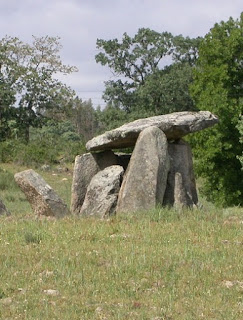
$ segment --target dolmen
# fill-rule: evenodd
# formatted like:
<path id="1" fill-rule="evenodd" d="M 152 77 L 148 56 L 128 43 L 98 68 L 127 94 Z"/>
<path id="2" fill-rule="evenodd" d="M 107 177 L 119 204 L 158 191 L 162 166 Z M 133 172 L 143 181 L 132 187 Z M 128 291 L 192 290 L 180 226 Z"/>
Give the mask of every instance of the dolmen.
<path id="1" fill-rule="evenodd" d="M 191 148 L 187 142 L 183 141 L 182 136 L 208 128 L 218 123 L 218 118 L 207 110 L 198 112 L 179 112 L 136 120 L 94 138 L 86 143 L 87 154 L 78 155 L 75 159 L 72 188 L 71 212 L 78 215 L 97 216 L 103 218 L 116 213 L 129 213 L 145 211 L 163 205 L 178 208 L 188 207 L 192 208 L 198 204 L 198 199 L 194 174 Z M 128 147 L 134 147 L 132 154 L 115 153 L 116 148 L 120 150 Z"/>

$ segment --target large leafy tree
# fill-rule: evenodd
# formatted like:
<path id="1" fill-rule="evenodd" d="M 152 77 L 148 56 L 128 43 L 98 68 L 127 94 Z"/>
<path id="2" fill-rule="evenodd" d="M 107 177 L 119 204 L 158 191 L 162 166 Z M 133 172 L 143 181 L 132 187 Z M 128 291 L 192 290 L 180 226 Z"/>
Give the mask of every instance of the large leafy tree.
<path id="1" fill-rule="evenodd" d="M 185 38 L 181 36 L 173 36 L 171 33 L 165 32 L 160 33 L 149 29 L 141 28 L 134 37 L 131 37 L 125 32 L 122 39 L 119 43 L 118 39 L 108 40 L 97 39 L 97 47 L 100 51 L 96 56 L 96 61 L 103 65 L 107 65 L 118 79 L 106 82 L 106 89 L 104 93 L 104 98 L 108 103 L 114 107 L 121 108 L 129 113 L 133 113 L 138 116 L 168 113 L 168 112 L 194 109 L 193 102 L 188 93 L 188 85 L 192 80 L 192 76 L 191 69 L 197 57 L 197 50 L 200 38 L 195 39 Z"/>
<path id="2" fill-rule="evenodd" d="M 148 76 L 144 85 L 139 87 L 136 92 L 140 102 L 140 104 L 135 106 L 141 110 L 143 106 L 144 112 L 153 115 L 164 113 L 164 114 L 179 111 L 192 110 L 196 110 L 192 99 L 189 93 L 189 86 L 192 82 L 192 67 L 189 63 L 183 62 L 185 63 L 174 63 L 159 70 Z M 149 110 L 146 109 L 149 105 Z"/>
<path id="3" fill-rule="evenodd" d="M 58 106 L 63 97 L 72 98 L 73 94 L 72 90 L 59 81 L 56 76 L 58 74 L 68 74 L 76 70 L 75 67 L 64 65 L 61 60 L 59 53 L 61 46 L 59 38 L 46 36 L 38 38 L 33 36 L 33 44 L 25 44 L 17 38 L 7 37 L 0 40 L 0 104 L 2 116 L 0 120 L 2 126 L 12 119 L 8 117 L 14 114 L 14 120 L 20 132 L 27 142 L 29 139 L 29 130 L 30 126 L 40 126 L 44 115 L 47 110 Z M 6 101 L 9 92 L 11 99 Z M 17 104 L 13 105 L 16 100 L 19 108 L 15 108 Z"/>
<path id="4" fill-rule="evenodd" d="M 18 53 L 15 58 L 14 58 L 9 55 L 10 50 L 15 48 L 16 52 L 17 53 L 16 49 L 18 42 L 17 38 L 12 38 L 11 40 L 7 37 L 1 40 L 0 45 L 0 140 L 10 135 L 10 130 L 8 122 L 15 114 L 14 109 L 10 109 L 16 101 L 15 94 L 16 96 L 16 87 L 17 87 L 16 83 L 18 76 L 17 67 Z"/>
<path id="5" fill-rule="evenodd" d="M 237 21 L 230 18 L 227 22 L 223 22 L 216 24 L 205 37 L 200 47 L 199 53 L 199 57 L 195 71 L 195 78 L 191 90 L 197 106 L 200 110 L 209 110 L 219 116 L 219 124 L 213 128 L 197 134 L 195 144 L 195 152 L 197 156 L 197 163 L 199 172 L 205 179 L 205 186 L 204 191 L 208 198 L 223 206 L 230 205 L 243 205 L 243 173 L 239 159 L 242 154 L 242 144 L 240 144 L 240 132 L 237 126 L 241 114 L 243 110 L 242 98 L 243 94 L 243 13 Z"/>
<path id="6" fill-rule="evenodd" d="M 14 109 L 10 108 L 15 102 L 15 95 L 9 84 L 5 82 L 3 78 L 1 76 L 0 81 L 0 140 L 1 142 L 2 138 L 7 137 L 11 135 L 9 124 L 9 120 L 15 115 Z"/>

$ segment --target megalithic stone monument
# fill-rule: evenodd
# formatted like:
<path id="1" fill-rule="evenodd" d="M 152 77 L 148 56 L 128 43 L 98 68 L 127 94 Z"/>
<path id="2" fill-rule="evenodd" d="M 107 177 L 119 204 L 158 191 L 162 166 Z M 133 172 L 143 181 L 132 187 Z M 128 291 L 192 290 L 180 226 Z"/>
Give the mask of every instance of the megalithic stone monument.
<path id="1" fill-rule="evenodd" d="M 209 111 L 191 112 L 184 111 L 142 119 L 131 122 L 94 138 L 87 142 L 86 149 L 90 152 L 88 157 L 97 157 L 96 151 L 100 151 L 126 148 L 127 147 L 134 147 L 129 164 L 123 166 L 122 162 L 112 160 L 111 165 L 121 164 L 125 172 L 124 176 L 118 196 L 118 203 L 115 210 L 117 212 L 132 212 L 151 209 L 158 204 L 174 206 L 177 208 L 196 206 L 198 201 L 195 180 L 193 170 L 192 153 L 189 145 L 180 139 L 185 135 L 208 128 L 218 123 L 218 118 Z M 75 202 L 79 204 L 78 212 L 94 215 L 92 203 L 92 194 L 95 194 L 93 201 L 97 203 L 97 190 L 105 189 L 109 190 L 110 179 L 107 179 L 107 186 L 105 186 L 105 174 L 101 172 L 101 177 L 97 176 L 94 180 L 95 182 L 92 187 L 89 184 L 92 179 L 101 169 L 97 167 L 97 163 L 95 163 L 96 170 L 93 170 L 85 183 L 85 188 L 79 190 L 74 194 Z M 87 164 L 83 164 L 81 160 L 78 167 L 76 166 L 73 185 L 84 178 L 84 172 L 89 171 Z M 82 208 L 85 196 L 89 202 Z M 110 172 L 108 162 L 105 161 L 108 172 Z M 88 189 L 90 194 L 83 195 Z M 130 155 L 126 158 L 129 162 Z"/>

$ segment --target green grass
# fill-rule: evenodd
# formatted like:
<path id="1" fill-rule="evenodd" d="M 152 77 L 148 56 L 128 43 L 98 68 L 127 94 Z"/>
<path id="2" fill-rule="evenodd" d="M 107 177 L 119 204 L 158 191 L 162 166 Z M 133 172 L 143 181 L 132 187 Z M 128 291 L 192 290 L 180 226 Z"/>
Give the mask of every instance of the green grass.
<path id="1" fill-rule="evenodd" d="M 193 320 L 197 319 L 238 320 L 243 318 L 243 237 L 242 233 L 243 221 L 243 213 L 240 208 L 218 209 L 186 210 L 179 213 L 173 210 L 159 209 L 150 212 L 127 216 L 123 215 L 106 220 L 98 220 L 91 218 L 68 217 L 60 220 L 47 219 L 36 220 L 30 209 L 20 213 L 21 201 L 17 200 L 12 205 L 12 216 L 0 217 L 0 319 L 31 319 L 35 320 L 70 319 L 114 319 Z M 67 195 L 63 181 L 70 187 L 70 180 L 62 180 L 65 174 L 55 176 L 46 173 L 44 178 L 62 195 Z M 18 191 L 13 187 L 8 193 L 17 195 Z M 13 173 L 14 169 L 10 166 L 3 169 Z M 0 194 L 6 206 L 6 194 Z"/>

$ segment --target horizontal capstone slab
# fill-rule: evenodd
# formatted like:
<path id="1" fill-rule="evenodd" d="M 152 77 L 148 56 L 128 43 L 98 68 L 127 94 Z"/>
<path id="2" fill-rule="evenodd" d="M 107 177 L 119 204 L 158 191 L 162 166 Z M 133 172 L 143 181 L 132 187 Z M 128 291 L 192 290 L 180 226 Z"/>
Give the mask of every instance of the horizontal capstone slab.
<path id="1" fill-rule="evenodd" d="M 218 123 L 218 117 L 208 111 L 190 112 L 184 111 L 186 112 L 177 112 L 169 114 L 150 117 L 133 121 L 113 130 L 107 132 L 92 139 L 86 143 L 86 149 L 89 151 L 93 151 L 106 150 L 130 147 L 135 145 L 137 139 L 140 132 L 151 126 L 156 126 L 164 132 L 168 140 L 176 140 L 188 134 L 208 128 Z"/>

